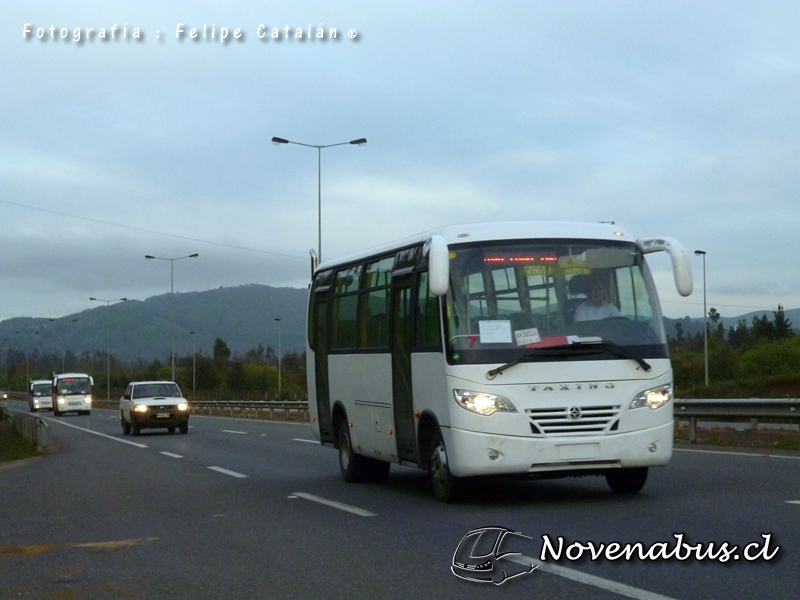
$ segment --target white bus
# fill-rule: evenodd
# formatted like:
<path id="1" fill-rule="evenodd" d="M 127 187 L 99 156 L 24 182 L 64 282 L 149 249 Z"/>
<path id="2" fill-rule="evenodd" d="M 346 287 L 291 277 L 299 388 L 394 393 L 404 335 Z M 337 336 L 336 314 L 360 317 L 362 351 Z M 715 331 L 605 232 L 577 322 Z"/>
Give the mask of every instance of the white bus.
<path id="1" fill-rule="evenodd" d="M 92 395 L 93 377 L 83 373 L 65 373 L 61 374 L 54 374 L 51 384 L 52 405 L 55 417 L 67 412 L 74 412 L 85 415 L 90 415 L 92 406 Z"/>
<path id="2" fill-rule="evenodd" d="M 36 412 L 40 410 L 52 410 L 51 384 L 51 380 L 33 380 L 29 382 L 29 407 L 31 412 Z"/>
<path id="3" fill-rule="evenodd" d="M 644 254 L 664 250 L 670 254 L 678 293 L 689 296 L 693 287 L 689 254 L 672 238 L 637 239 L 613 224 L 554 222 L 497 222 L 443 227 L 382 247 L 323 263 L 316 269 L 310 291 L 307 340 L 307 373 L 312 429 L 322 444 L 337 447 L 342 477 L 349 482 L 385 480 L 391 463 L 427 469 L 435 495 L 445 503 L 457 500 L 463 478 L 493 475 L 544 477 L 603 475 L 614 492 L 636 493 L 645 485 L 649 466 L 665 466 L 671 459 L 673 438 L 673 378 L 659 303 Z"/>

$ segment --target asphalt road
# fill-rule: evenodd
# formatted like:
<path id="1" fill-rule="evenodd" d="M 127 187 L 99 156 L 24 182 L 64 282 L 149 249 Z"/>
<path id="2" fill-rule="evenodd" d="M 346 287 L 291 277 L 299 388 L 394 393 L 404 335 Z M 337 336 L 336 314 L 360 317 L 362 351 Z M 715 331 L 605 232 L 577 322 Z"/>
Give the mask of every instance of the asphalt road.
<path id="1" fill-rule="evenodd" d="M 612 496 L 602 478 L 531 481 L 498 480 L 473 483 L 464 502 L 447 506 L 434 500 L 423 472 L 396 466 L 385 484 L 347 484 L 339 477 L 336 451 L 313 442 L 307 425 L 192 416 L 188 436 L 146 429 L 140 437 L 123 436 L 115 411 L 95 409 L 90 416 L 40 414 L 49 423 L 54 450 L 44 456 L 0 467 L 0 598 L 319 598 L 559 598 L 619 599 L 792 598 L 800 595 L 800 454 L 766 455 L 758 451 L 709 451 L 703 448 L 677 449 L 670 467 L 652 470 L 644 492 L 632 497 Z M 514 558 L 538 568 L 498 585 L 461 580 L 449 570 L 455 550 L 470 529 L 501 525 L 527 536 L 513 536 L 507 549 L 521 553 Z M 642 544 L 656 559 L 615 559 L 607 544 Z M 751 562 L 744 558 L 744 547 L 751 542 L 748 552 L 759 557 Z M 589 559 L 590 545 L 601 552 L 597 560 Z M 549 542 L 547 560 L 540 561 L 545 539 Z M 11 409 L 25 410 L 25 403 L 8 402 Z M 686 559 L 661 557 L 676 550 Z M 561 537 L 561 560 L 553 560 Z"/>

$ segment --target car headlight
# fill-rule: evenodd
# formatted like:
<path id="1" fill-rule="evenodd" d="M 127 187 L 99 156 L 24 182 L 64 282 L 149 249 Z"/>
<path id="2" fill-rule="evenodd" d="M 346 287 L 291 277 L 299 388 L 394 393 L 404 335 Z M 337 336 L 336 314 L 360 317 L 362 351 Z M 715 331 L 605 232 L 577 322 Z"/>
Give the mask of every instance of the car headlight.
<path id="1" fill-rule="evenodd" d="M 630 404 L 631 409 L 643 407 L 648 407 L 653 410 L 657 409 L 667 404 L 672 399 L 673 393 L 672 384 L 668 384 L 644 391 L 640 393 L 634 398 Z"/>
<path id="2" fill-rule="evenodd" d="M 184 411 L 188 410 L 188 404 L 186 403 L 180 403 L 177 405 L 177 409 L 180 411 Z"/>
<path id="3" fill-rule="evenodd" d="M 488 416 L 496 412 L 516 412 L 516 409 L 510 401 L 504 397 L 491 394 L 461 390 L 454 390 L 455 399 L 459 406 L 477 414 Z"/>
<path id="4" fill-rule="evenodd" d="M 133 410 L 136 412 L 140 412 L 143 413 L 148 411 L 148 406 L 146 405 L 135 405 Z"/>

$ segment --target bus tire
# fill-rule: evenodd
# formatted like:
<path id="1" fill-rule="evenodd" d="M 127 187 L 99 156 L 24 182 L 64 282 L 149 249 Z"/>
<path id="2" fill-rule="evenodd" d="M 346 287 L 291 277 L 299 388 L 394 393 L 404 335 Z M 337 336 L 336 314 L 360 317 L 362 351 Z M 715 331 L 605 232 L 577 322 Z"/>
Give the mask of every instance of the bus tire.
<path id="1" fill-rule="evenodd" d="M 446 447 L 440 432 L 436 431 L 433 435 L 430 445 L 431 451 L 429 459 L 429 478 L 434 494 L 438 500 L 447 503 L 452 503 L 457 502 L 460 494 L 461 482 L 459 478 L 452 475 L 449 469 Z"/>
<path id="2" fill-rule="evenodd" d="M 369 467 L 367 462 L 364 457 L 354 452 L 352 446 L 348 423 L 344 421 L 339 428 L 338 439 L 338 443 L 339 461 L 341 473 L 344 480 L 349 483 L 359 483 L 364 481 L 368 478 L 369 472 Z"/>
<path id="3" fill-rule="evenodd" d="M 646 482 L 648 474 L 648 467 L 638 467 L 634 468 L 626 468 L 611 470 L 606 473 L 606 479 L 607 483 L 613 492 L 617 494 L 634 494 L 639 492 L 644 486 Z"/>

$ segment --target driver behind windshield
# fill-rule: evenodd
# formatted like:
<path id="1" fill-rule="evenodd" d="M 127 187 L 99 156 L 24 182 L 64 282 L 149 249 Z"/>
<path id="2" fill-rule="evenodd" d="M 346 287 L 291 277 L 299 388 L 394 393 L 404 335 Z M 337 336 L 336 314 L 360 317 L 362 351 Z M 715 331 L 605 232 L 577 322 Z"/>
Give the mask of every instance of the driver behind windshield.
<path id="1" fill-rule="evenodd" d="M 620 316 L 620 313 L 617 307 L 607 301 L 606 296 L 605 289 L 602 282 L 599 278 L 593 278 L 589 283 L 587 294 L 588 298 L 575 309 L 574 318 L 575 322 L 582 321 L 597 320 Z"/>

